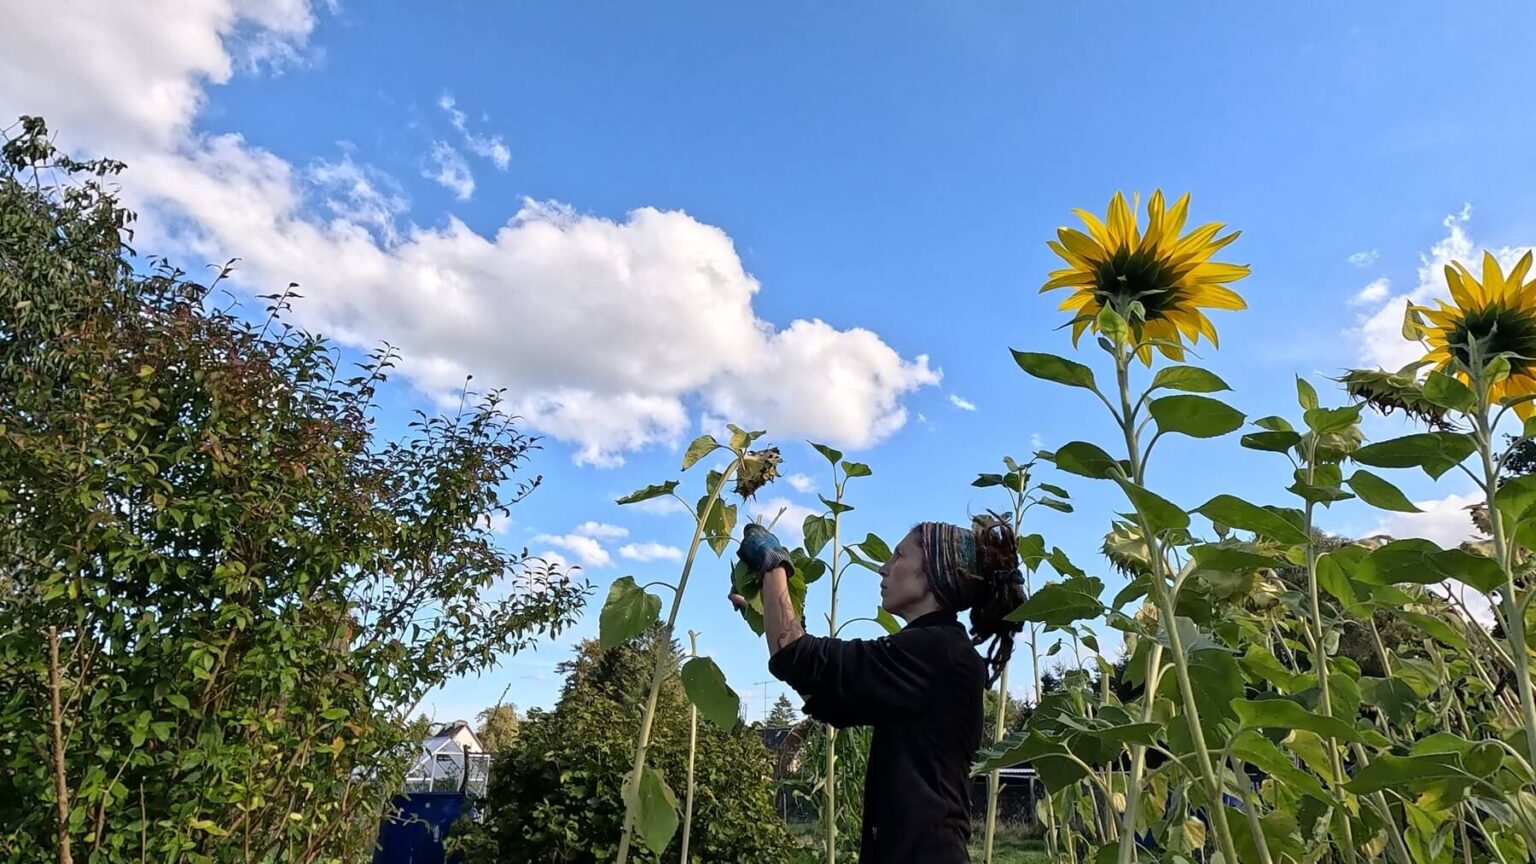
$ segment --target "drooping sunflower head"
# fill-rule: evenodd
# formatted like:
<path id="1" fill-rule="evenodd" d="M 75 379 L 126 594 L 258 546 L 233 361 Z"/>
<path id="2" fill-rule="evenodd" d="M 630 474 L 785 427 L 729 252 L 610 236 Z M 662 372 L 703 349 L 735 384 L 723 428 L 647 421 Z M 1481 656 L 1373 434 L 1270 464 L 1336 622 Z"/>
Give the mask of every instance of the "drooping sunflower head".
<path id="1" fill-rule="evenodd" d="M 1465 383 L 1471 383 L 1470 371 L 1475 363 L 1485 364 L 1502 354 L 1510 364 L 1509 375 L 1491 385 L 1490 396 L 1495 401 L 1536 393 L 1536 281 L 1526 281 L 1534 259 L 1529 250 L 1506 275 L 1494 255 L 1484 252 L 1481 280 L 1459 261 L 1445 267 L 1447 283 L 1453 302 L 1436 301 L 1438 307 L 1410 306 L 1409 315 L 1422 317 L 1421 332 L 1430 350 L 1423 358 L 1439 370 L 1456 376 Z M 1536 412 L 1536 403 L 1528 401 L 1518 404 L 1515 410 L 1523 420 Z"/>
<path id="2" fill-rule="evenodd" d="M 1150 365 L 1153 345 L 1171 360 L 1183 361 L 1185 344 L 1193 345 L 1202 335 L 1217 345 L 1217 331 L 1202 309 L 1242 310 L 1247 306 L 1242 297 L 1225 286 L 1249 275 L 1248 266 L 1211 261 L 1211 256 L 1240 236 L 1236 231 L 1219 237 L 1224 225 L 1212 222 L 1181 235 L 1188 214 L 1189 194 L 1183 195 L 1169 208 L 1160 189 L 1149 198 L 1145 231 L 1138 224 L 1139 195 L 1130 206 L 1118 191 L 1111 200 L 1105 221 L 1088 211 L 1075 210 L 1088 231 L 1063 227 L 1048 245 L 1068 266 L 1051 272 L 1041 292 L 1067 287 L 1073 290 L 1058 308 L 1074 313 L 1071 324 L 1074 343 L 1090 328 L 1097 332 L 1096 315 L 1108 306 L 1129 322 L 1138 343 L 1138 358 Z"/>

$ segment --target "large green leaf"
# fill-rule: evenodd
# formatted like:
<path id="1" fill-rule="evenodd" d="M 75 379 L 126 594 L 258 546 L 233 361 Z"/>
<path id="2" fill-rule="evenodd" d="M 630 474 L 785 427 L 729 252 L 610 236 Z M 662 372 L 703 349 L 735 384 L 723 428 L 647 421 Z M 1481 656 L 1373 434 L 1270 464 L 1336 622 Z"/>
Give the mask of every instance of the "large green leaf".
<path id="1" fill-rule="evenodd" d="M 1399 468 L 1420 467 L 1433 478 L 1437 478 L 1463 461 L 1475 451 L 1475 445 L 1470 436 L 1463 433 L 1431 432 L 1413 434 L 1367 445 L 1355 450 L 1351 457 L 1363 465 L 1384 468 Z"/>
<path id="2" fill-rule="evenodd" d="M 894 634 L 902 629 L 902 625 L 898 620 L 882 607 L 878 607 L 874 616 L 877 623 L 885 630 L 887 634 Z"/>
<path id="3" fill-rule="evenodd" d="M 1374 474 L 1362 469 L 1356 471 L 1347 481 L 1352 490 L 1365 502 L 1379 508 L 1399 512 L 1421 512 L 1396 486 Z"/>
<path id="4" fill-rule="evenodd" d="M 1150 389 L 1164 388 L 1195 393 L 1207 393 L 1232 389 L 1217 375 L 1199 367 L 1174 365 L 1162 368 L 1155 375 Z"/>
<path id="5" fill-rule="evenodd" d="M 1435 639 L 1452 648 L 1461 651 L 1467 650 L 1469 646 L 1467 637 L 1461 629 L 1462 625 L 1459 619 L 1454 626 L 1450 623 L 1437 617 L 1403 608 L 1399 605 L 1386 605 L 1386 610 L 1396 617 L 1408 622 Z"/>
<path id="6" fill-rule="evenodd" d="M 1070 386 L 1096 390 L 1094 375 L 1090 367 L 1049 353 L 1024 352 L 1013 350 L 1012 354 L 1017 364 L 1028 374 L 1041 379 Z"/>
<path id="7" fill-rule="evenodd" d="M 1419 701 L 1419 697 L 1410 686 L 1401 680 L 1370 677 L 1362 677 L 1359 682 L 1362 703 L 1376 707 L 1384 714 L 1389 722 L 1396 724 L 1404 724 L 1413 720 Z"/>
<path id="8" fill-rule="evenodd" d="M 654 484 L 618 499 L 616 503 L 622 505 L 632 504 L 671 494 L 679 485 L 678 481 L 668 481 L 661 484 Z"/>
<path id="9" fill-rule="evenodd" d="M 1021 562 L 1030 572 L 1034 572 L 1040 563 L 1045 560 L 1047 556 L 1044 537 L 1036 532 L 1035 534 L 1025 535 L 1018 538 L 1018 550 Z"/>
<path id="10" fill-rule="evenodd" d="M 1087 770 L 1072 759 L 1066 758 L 1067 750 L 1065 746 L 1034 730 L 1025 730 L 1005 739 L 994 747 L 982 750 L 978 755 L 978 762 L 972 765 L 972 776 L 1027 763 L 1036 770 L 1047 789 L 1053 794 L 1077 782 L 1087 775 Z"/>
<path id="11" fill-rule="evenodd" d="M 1176 432 L 1198 438 L 1209 438 L 1227 434 L 1243 426 L 1244 414 L 1217 400 L 1208 397 L 1195 395 L 1173 395 L 1151 401 L 1147 407 L 1161 432 Z"/>
<path id="12" fill-rule="evenodd" d="M 813 442 L 807 442 L 827 459 L 831 463 L 835 465 L 842 460 L 844 454 L 840 451 L 825 445 L 820 444 Z"/>
<path id="13" fill-rule="evenodd" d="M 693 441 L 685 451 L 682 463 L 682 470 L 686 471 L 701 459 L 720 447 L 719 443 L 710 435 L 706 434 L 700 436 Z"/>
<path id="14" fill-rule="evenodd" d="M 1455 579 L 1486 592 L 1504 584 L 1503 571 L 1495 560 L 1460 549 L 1443 550 L 1429 540 L 1411 538 L 1388 543 L 1371 552 L 1356 571 L 1356 578 L 1363 582 L 1385 585 L 1401 583 L 1434 584 L 1450 579 Z"/>
<path id="15" fill-rule="evenodd" d="M 624 576 L 614 581 L 599 618 L 599 635 L 601 647 L 605 650 L 611 649 L 642 633 L 659 619 L 661 599 L 646 592 L 637 585 L 632 576 Z"/>
<path id="16" fill-rule="evenodd" d="M 888 545 L 879 537 L 872 533 L 867 533 L 865 539 L 857 546 L 865 557 L 878 564 L 882 564 L 890 559 L 892 552 Z"/>
<path id="17" fill-rule="evenodd" d="M 1223 572 L 1238 572 L 1263 568 L 1275 568 L 1288 566 L 1286 562 L 1269 554 L 1257 550 L 1250 544 L 1219 543 L 1221 544 L 1203 544 L 1192 546 L 1189 550 L 1199 568 L 1203 570 Z"/>
<path id="18" fill-rule="evenodd" d="M 1265 699 L 1261 700 L 1235 699 L 1230 703 L 1243 728 L 1305 729 L 1326 738 L 1332 738 L 1355 744 L 1362 741 L 1354 727 L 1337 718 L 1311 713 L 1295 702 L 1284 699 Z"/>
<path id="19" fill-rule="evenodd" d="M 1086 442 L 1070 442 L 1057 449 L 1054 454 L 1054 461 L 1058 469 L 1094 479 L 1108 479 L 1122 470 L 1120 464 L 1101 448 Z"/>
<path id="20" fill-rule="evenodd" d="M 1304 421 L 1310 430 L 1318 436 L 1347 429 L 1359 422 L 1363 404 L 1339 408 L 1315 408 L 1304 411 Z"/>
<path id="21" fill-rule="evenodd" d="M 722 555 L 731 542 L 737 518 L 738 508 L 734 505 L 725 503 L 717 498 L 713 507 L 709 509 L 705 523 L 706 542 L 717 555 Z"/>
<path id="22" fill-rule="evenodd" d="M 659 856 L 665 851 L 680 822 L 675 797 L 660 773 L 648 766 L 642 773 L 637 784 L 625 784 L 624 797 L 629 809 L 634 815 L 634 829 L 646 847 Z"/>
<path id="23" fill-rule="evenodd" d="M 1299 444 L 1302 439 L 1301 435 L 1293 431 L 1262 431 L 1243 435 L 1240 440 L 1240 445 L 1246 448 L 1263 451 L 1284 453 Z"/>
<path id="24" fill-rule="evenodd" d="M 683 685 L 689 699 L 710 722 L 727 731 L 733 728 L 738 720 L 740 709 L 740 698 L 727 683 L 723 673 L 710 657 L 692 657 L 682 666 L 681 677 Z"/>
<path id="25" fill-rule="evenodd" d="M 833 530 L 833 520 L 829 517 L 813 514 L 806 517 L 803 523 L 802 530 L 805 550 L 812 557 L 819 555 L 821 551 L 832 538 Z"/>
<path id="26" fill-rule="evenodd" d="M 1104 608 L 1099 596 L 1103 589 L 1102 580 L 1091 577 L 1069 579 L 1044 585 L 1006 617 L 1011 621 L 1026 621 L 1055 626 L 1066 626 L 1077 621 L 1093 619 L 1103 614 Z"/>
<path id="27" fill-rule="evenodd" d="M 1451 753 L 1429 753 L 1421 755 L 1400 756 L 1388 754 L 1379 755 L 1368 765 L 1356 772 L 1353 780 L 1345 784 L 1345 788 L 1359 796 L 1385 790 L 1392 790 L 1399 793 L 1411 793 L 1442 780 L 1464 778 L 1466 774 L 1459 763 L 1459 757 Z"/>
<path id="28" fill-rule="evenodd" d="M 858 462 L 848 461 L 843 461 L 842 466 L 846 477 L 859 477 L 872 476 L 872 470 L 867 464 Z"/>
<path id="29" fill-rule="evenodd" d="M 1307 689 L 1316 683 L 1315 676 L 1291 671 L 1267 648 L 1257 643 L 1249 643 L 1245 653 L 1239 660 L 1239 664 L 1252 679 L 1269 683 L 1282 693 L 1294 693 Z"/>
<path id="30" fill-rule="evenodd" d="M 1298 768 L 1288 756 L 1269 740 L 1251 732 L 1243 732 L 1233 744 L 1232 751 L 1234 755 L 1279 780 L 1293 791 L 1329 804 L 1336 803 L 1334 798 L 1327 792 L 1315 776 Z"/>
<path id="31" fill-rule="evenodd" d="M 1178 506 L 1150 491 L 1127 480 L 1116 478 L 1118 482 L 1154 534 L 1173 529 L 1185 529 L 1191 524 L 1188 515 Z"/>
<path id="32" fill-rule="evenodd" d="M 1476 407 L 1477 397 L 1468 386 L 1455 378 L 1440 371 L 1436 370 L 1430 372 L 1423 384 L 1422 391 L 1424 398 L 1438 406 L 1461 412 L 1470 412 Z"/>
<path id="33" fill-rule="evenodd" d="M 1276 510 L 1256 505 L 1230 495 L 1223 494 L 1214 497 L 1194 511 L 1218 523 L 1259 534 L 1284 543 L 1306 543 L 1308 538 L 1303 530 Z"/>

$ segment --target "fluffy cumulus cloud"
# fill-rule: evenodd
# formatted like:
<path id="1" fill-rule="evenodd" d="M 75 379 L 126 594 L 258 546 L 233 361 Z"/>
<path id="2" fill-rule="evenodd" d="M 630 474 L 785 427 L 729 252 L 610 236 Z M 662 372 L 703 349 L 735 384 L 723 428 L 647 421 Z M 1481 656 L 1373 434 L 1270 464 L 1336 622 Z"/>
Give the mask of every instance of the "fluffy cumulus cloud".
<path id="1" fill-rule="evenodd" d="M 1481 273 L 1480 257 L 1484 247 L 1474 243 L 1468 229 L 1472 216 L 1472 207 L 1466 204 L 1459 212 L 1446 216 L 1442 223 L 1447 233 L 1426 252 L 1421 254 L 1415 286 L 1406 292 L 1393 292 L 1387 279 L 1377 279 L 1357 291 L 1350 303 L 1362 309 L 1349 333 L 1357 345 L 1360 360 L 1366 365 L 1395 370 L 1419 359 L 1423 352 L 1420 346 L 1403 338 L 1401 332 L 1405 304 L 1430 304 L 1437 299 L 1450 300 L 1443 269 L 1452 261 L 1463 261 L 1476 275 Z M 1529 249 L 1525 246 L 1489 249 L 1506 269 Z"/>
<path id="2" fill-rule="evenodd" d="M 802 473 L 792 473 L 784 476 L 783 480 L 797 492 L 804 494 L 814 493 L 818 487 L 815 479 Z"/>
<path id="3" fill-rule="evenodd" d="M 595 568 L 611 566 L 614 560 L 602 541 L 622 538 L 628 535 L 627 529 L 602 523 L 587 521 L 566 534 L 540 534 L 533 537 L 533 542 L 557 547 L 574 556 L 582 566 Z"/>
<path id="4" fill-rule="evenodd" d="M 123 179 L 125 193 L 142 215 L 139 246 L 208 262 L 240 257 L 239 283 L 263 291 L 298 281 L 305 298 L 294 310 L 301 323 L 359 348 L 387 339 L 404 351 L 403 374 L 436 397 L 458 390 L 472 371 L 477 385 L 509 388 L 511 408 L 534 429 L 571 445 L 578 463 L 615 466 L 632 450 L 679 444 L 696 412 L 850 448 L 867 447 L 894 433 L 908 421 L 903 396 L 941 380 L 926 356 L 905 357 L 871 331 L 800 319 L 780 328 L 757 317 L 752 304 L 760 285 L 744 268 L 730 235 L 683 212 L 641 207 L 614 219 L 553 202 L 525 200 L 497 231 L 484 236 L 454 218 L 436 227 L 398 226 L 405 214 L 404 195 L 351 157 L 301 168 L 232 134 L 199 134 L 194 124 L 208 88 L 240 71 L 304 56 L 317 18 L 304 0 L 184 0 L 127 4 L 101 0 L 22 5 L 11 11 L 0 33 L 0 115 L 43 114 L 69 150 L 120 157 L 131 164 Z M 456 195 L 468 193 L 470 180 L 449 170 L 442 179 Z M 453 103 L 443 109 L 465 136 Z"/>
<path id="5" fill-rule="evenodd" d="M 1363 268 L 1367 267 L 1376 262 L 1379 258 L 1379 251 L 1375 248 L 1368 250 L 1364 250 L 1353 253 L 1347 257 L 1347 262 L 1356 267 Z"/>
<path id="6" fill-rule="evenodd" d="M 631 560 L 642 562 L 646 562 L 662 560 L 671 561 L 682 561 L 683 554 L 682 550 L 676 547 L 650 541 L 651 542 L 625 544 L 618 550 L 621 557 Z"/>
<path id="7" fill-rule="evenodd" d="M 767 499 L 749 501 L 746 505 L 746 516 L 750 518 L 759 518 L 764 525 L 773 524 L 773 532 L 789 546 L 799 545 L 803 540 L 803 525 L 806 517 L 824 512 L 820 508 L 814 509 L 780 496 Z"/>

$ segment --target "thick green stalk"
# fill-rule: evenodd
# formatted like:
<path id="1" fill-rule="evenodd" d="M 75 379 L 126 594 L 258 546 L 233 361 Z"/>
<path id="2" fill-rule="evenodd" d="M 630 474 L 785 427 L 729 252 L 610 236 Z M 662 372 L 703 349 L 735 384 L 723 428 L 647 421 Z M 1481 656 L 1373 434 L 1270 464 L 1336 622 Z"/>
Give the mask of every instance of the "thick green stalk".
<path id="1" fill-rule="evenodd" d="M 740 467 L 739 456 L 726 470 L 712 491 L 702 513 L 698 516 L 696 528 L 674 595 L 667 620 L 656 644 L 652 680 L 638 735 L 632 770 L 626 781 L 627 790 L 633 790 L 637 787 L 645 766 L 660 688 L 675 662 L 671 647 L 672 634 L 683 595 L 708 521 L 728 480 Z M 617 858 L 618 864 L 627 864 L 636 814 L 632 803 L 636 797 L 628 794 Z"/>
<path id="2" fill-rule="evenodd" d="M 691 826 L 695 789 L 695 774 L 698 722 L 698 710 L 696 705 L 690 704 L 690 727 L 684 819 L 679 862 L 687 864 L 689 857 Z M 689 630 L 691 656 L 698 657 L 696 633 Z"/>
<path id="3" fill-rule="evenodd" d="M 1176 623 L 1176 608 L 1167 578 L 1161 549 L 1144 515 L 1137 507 L 1137 518 L 1152 570 L 1152 586 L 1164 630 L 1168 634 L 1169 646 L 1196 757 L 1209 799 L 1211 819 L 1223 857 L 1229 862 L 1239 861 L 1222 801 L 1222 783 L 1211 762 L 1189 673 L 1187 660 Z M 1117 345 L 1114 355 L 1122 408 L 1120 423 L 1126 442 L 1133 482 L 1138 482 L 1143 474 L 1130 395 L 1128 371 L 1130 356 L 1124 346 Z M 1133 831 L 1134 823 L 1126 822 Z"/>
<path id="4" fill-rule="evenodd" d="M 991 864 L 993 857 L 993 851 L 998 804 L 1000 772 L 995 770 L 989 774 L 988 785 L 988 802 L 984 835 L 983 856 L 984 864 Z M 1008 665 L 1005 664 L 1000 671 L 999 679 L 998 700 L 992 740 L 994 744 L 1001 740 L 1006 729 L 1007 689 Z"/>
<path id="5" fill-rule="evenodd" d="M 1536 765 L 1536 696 L 1533 692 L 1530 674 L 1529 652 L 1525 642 L 1524 606 L 1518 599 L 1512 564 L 1511 543 L 1504 535 L 1502 516 L 1495 503 L 1499 479 L 1492 453 L 1492 430 L 1488 419 L 1489 403 L 1488 386 L 1480 384 L 1478 388 L 1478 406 L 1475 418 L 1477 444 L 1484 470 L 1484 486 L 1490 529 L 1498 561 L 1505 578 L 1502 601 L 1506 634 L 1515 667 L 1515 675 L 1527 741 L 1530 764 Z"/>
<path id="6" fill-rule="evenodd" d="M 1304 530 L 1307 535 L 1306 546 L 1306 564 L 1314 656 L 1316 664 L 1322 711 L 1325 716 L 1333 717 L 1325 633 L 1322 619 L 1317 571 L 1317 554 L 1313 531 L 1313 519 L 1314 503 L 1308 500 L 1304 512 Z M 1355 862 L 1357 854 L 1348 810 L 1340 809 L 1338 815 L 1342 836 L 1342 843 L 1348 861 Z M 1331 779 L 1335 788 L 1346 781 L 1336 739 L 1329 737 L 1327 741 L 1333 775 Z M 1306 457 L 1307 485 L 1314 483 L 1316 435 Z"/>
<path id="7" fill-rule="evenodd" d="M 826 860 L 827 864 L 836 864 L 837 817 L 836 782 L 836 753 L 837 729 L 829 724 L 826 728 L 826 742 L 824 792 Z M 835 637 L 837 633 L 837 598 L 840 579 L 840 529 L 841 513 L 834 507 L 831 567 L 831 593 L 828 618 L 829 626 L 829 636 Z M 844 484 L 836 481 L 837 468 L 834 464 L 835 501 L 842 503 Z"/>

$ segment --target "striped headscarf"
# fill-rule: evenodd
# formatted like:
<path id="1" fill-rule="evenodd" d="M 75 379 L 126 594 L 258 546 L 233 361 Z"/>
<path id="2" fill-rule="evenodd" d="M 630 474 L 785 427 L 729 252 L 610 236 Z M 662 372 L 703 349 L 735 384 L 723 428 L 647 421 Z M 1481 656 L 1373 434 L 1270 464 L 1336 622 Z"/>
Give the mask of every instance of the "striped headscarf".
<path id="1" fill-rule="evenodd" d="M 930 589 L 942 609 L 957 611 L 963 607 L 960 585 L 960 570 L 977 575 L 976 545 L 974 532 L 948 523 L 926 522 L 920 524 L 920 537 L 926 560 L 926 573 Z"/>

